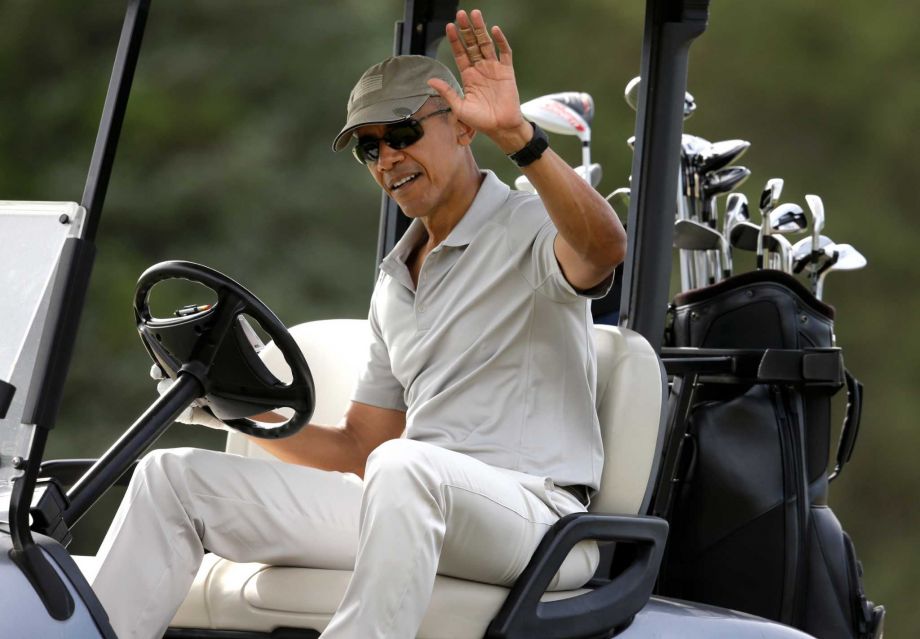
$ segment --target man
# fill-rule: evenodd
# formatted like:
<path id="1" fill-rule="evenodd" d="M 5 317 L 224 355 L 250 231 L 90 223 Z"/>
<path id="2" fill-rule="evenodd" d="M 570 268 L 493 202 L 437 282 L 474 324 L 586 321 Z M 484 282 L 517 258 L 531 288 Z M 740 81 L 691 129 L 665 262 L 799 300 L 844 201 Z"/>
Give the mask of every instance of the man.
<path id="1" fill-rule="evenodd" d="M 508 42 L 497 26 L 488 32 L 481 13 L 460 11 L 446 33 L 463 80 L 463 90 L 444 66 L 423 56 L 392 57 L 366 71 L 351 93 L 346 124 L 333 144 L 340 151 L 355 139 L 354 154 L 414 222 L 381 266 L 368 317 L 373 336 L 368 361 L 341 426 L 312 425 L 285 440 L 255 440 L 287 464 L 190 449 L 154 452 L 143 459 L 101 550 L 101 567 L 93 584 L 120 637 L 159 637 L 185 596 L 206 548 L 231 560 L 354 570 L 354 576 L 323 638 L 413 638 L 426 610 L 436 573 L 506 585 L 514 583 L 546 531 L 562 515 L 583 510 L 600 477 L 603 456 L 594 398 L 595 365 L 588 297 L 602 295 L 625 251 L 625 233 L 606 201 L 543 143 L 538 130 L 522 118 Z M 512 191 L 491 173 L 478 170 L 469 145 L 480 131 L 520 165 L 540 197 Z M 597 564 L 597 545 L 586 541 L 572 551 L 553 582 L 554 589 L 578 587 L 590 578 Z"/>

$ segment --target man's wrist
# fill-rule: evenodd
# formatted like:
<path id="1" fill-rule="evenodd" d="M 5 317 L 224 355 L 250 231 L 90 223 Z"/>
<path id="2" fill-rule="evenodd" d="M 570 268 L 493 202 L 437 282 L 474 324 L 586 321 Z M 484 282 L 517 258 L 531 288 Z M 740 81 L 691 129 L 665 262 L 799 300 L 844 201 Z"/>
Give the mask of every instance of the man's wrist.
<path id="1" fill-rule="evenodd" d="M 502 151 L 505 155 L 510 155 L 522 149 L 533 137 L 533 129 L 531 124 L 526 120 L 522 119 L 521 124 L 511 130 L 501 132 L 492 137 Z"/>
<path id="2" fill-rule="evenodd" d="M 518 150 L 512 153 L 508 154 L 508 158 L 520 168 L 525 168 L 541 158 L 548 147 L 548 137 L 544 131 L 534 122 L 530 122 L 532 129 L 531 139 Z"/>

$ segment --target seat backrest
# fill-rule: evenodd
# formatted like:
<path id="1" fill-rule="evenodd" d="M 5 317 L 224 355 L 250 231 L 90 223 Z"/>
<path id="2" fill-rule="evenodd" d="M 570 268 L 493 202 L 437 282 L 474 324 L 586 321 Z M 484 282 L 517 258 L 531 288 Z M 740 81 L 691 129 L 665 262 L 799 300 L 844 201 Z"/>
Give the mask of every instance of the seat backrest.
<path id="1" fill-rule="evenodd" d="M 646 510 L 654 483 L 663 437 L 663 406 L 665 379 L 659 359 L 647 341 L 640 335 L 627 329 L 605 326 L 595 326 L 598 364 L 597 404 L 605 452 L 605 462 L 600 489 L 591 502 L 591 512 L 637 514 Z M 304 353 L 313 375 L 317 399 L 313 419 L 315 423 L 334 424 L 339 422 L 347 409 L 357 378 L 365 361 L 371 337 L 366 320 L 326 320 L 301 324 L 289 330 Z M 229 433 L 226 451 L 242 455 L 271 458 L 270 454 L 236 431 Z M 290 379 L 290 374 L 277 349 L 271 344 L 260 353 L 266 364 L 280 379 Z"/>
<path id="2" fill-rule="evenodd" d="M 663 367 L 656 353 L 642 335 L 628 329 L 595 324 L 595 336 L 597 359 L 597 406 L 605 454 L 605 458 L 600 487 L 589 508 L 593 512 L 615 514 L 642 514 L 647 510 L 655 483 L 664 436 L 666 380 Z"/>

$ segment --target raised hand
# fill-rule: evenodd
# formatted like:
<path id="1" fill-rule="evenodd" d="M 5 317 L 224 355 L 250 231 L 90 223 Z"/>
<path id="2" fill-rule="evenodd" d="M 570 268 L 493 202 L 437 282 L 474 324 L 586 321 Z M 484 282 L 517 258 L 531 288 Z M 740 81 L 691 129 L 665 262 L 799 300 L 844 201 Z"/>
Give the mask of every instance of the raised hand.
<path id="1" fill-rule="evenodd" d="M 491 138 L 507 153 L 517 151 L 532 136 L 532 129 L 524 120 L 520 110 L 520 101 L 513 68 L 511 47 L 500 28 L 493 25 L 490 35 L 481 12 L 474 9 L 469 15 L 463 10 L 457 12 L 456 23 L 447 24 L 446 34 L 461 76 L 464 96 L 460 96 L 441 80 L 433 79 L 428 82 L 449 105 L 458 119 Z"/>

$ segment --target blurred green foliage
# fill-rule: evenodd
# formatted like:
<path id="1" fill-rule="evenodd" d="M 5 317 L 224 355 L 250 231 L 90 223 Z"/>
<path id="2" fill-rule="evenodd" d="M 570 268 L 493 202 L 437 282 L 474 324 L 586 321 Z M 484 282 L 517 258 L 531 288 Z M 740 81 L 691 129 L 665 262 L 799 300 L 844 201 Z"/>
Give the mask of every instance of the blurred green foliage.
<path id="1" fill-rule="evenodd" d="M 49 457 L 97 456 L 146 406 L 156 393 L 146 374 L 149 364 L 132 326 L 131 298 L 136 277 L 151 263 L 178 258 L 203 262 L 236 277 L 256 292 L 288 324 L 326 317 L 363 317 L 374 274 L 379 194 L 373 182 L 348 154 L 332 154 L 329 144 L 344 120 L 344 104 L 353 82 L 366 67 L 392 52 L 393 23 L 403 15 L 400 0 L 194 0 L 156 0 L 152 11 L 98 239 L 98 257 L 59 425 L 51 439 Z M 916 57 L 920 4 L 777 0 L 769 3 L 712 2 L 709 30 L 691 47 L 689 86 L 700 107 L 685 129 L 708 139 L 745 138 L 754 144 L 743 160 L 754 176 L 741 190 L 753 201 L 767 177 L 785 177 L 785 198 L 801 202 L 805 193 L 822 194 L 827 208 L 827 235 L 855 244 L 869 259 L 869 269 L 830 277 L 826 297 L 838 310 L 837 334 L 850 368 L 867 386 L 862 432 L 854 461 L 833 488 L 832 503 L 864 559 L 868 594 L 889 607 L 889 635 L 906 636 L 920 624 L 917 535 L 920 517 L 915 456 L 919 338 L 912 318 L 918 317 L 918 228 L 912 219 L 919 179 L 913 134 L 920 130 L 920 77 Z M 0 198 L 79 201 L 120 27 L 123 2 L 0 0 Z M 625 140 L 633 131 L 633 114 L 621 99 L 624 84 L 638 72 L 645 3 L 629 1 L 482 0 L 487 20 L 502 25 L 512 44 L 522 100 L 561 90 L 588 91 L 596 100 L 593 155 L 604 167 L 603 193 L 626 184 L 632 162 Z M 158 444 L 222 447 L 220 433 L 176 426 Z M 76 552 L 93 552 L 116 500 L 109 498 L 96 521 L 79 525 Z M 482 138 L 474 146 L 482 164 L 512 182 L 517 171 Z M 575 139 L 553 138 L 552 143 L 572 164 L 580 161 Z"/>

